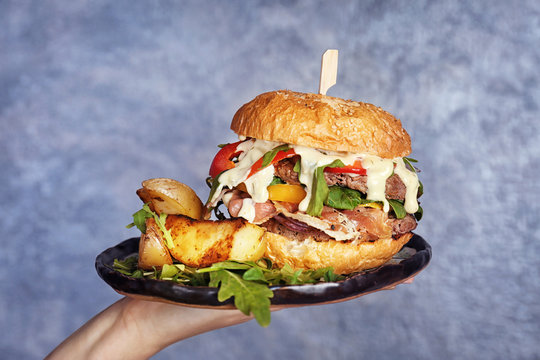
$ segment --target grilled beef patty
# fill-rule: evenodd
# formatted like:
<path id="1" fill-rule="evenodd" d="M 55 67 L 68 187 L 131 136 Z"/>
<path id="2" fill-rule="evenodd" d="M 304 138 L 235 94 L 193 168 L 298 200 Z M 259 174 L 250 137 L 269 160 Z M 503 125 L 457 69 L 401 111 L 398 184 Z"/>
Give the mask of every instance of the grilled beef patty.
<path id="1" fill-rule="evenodd" d="M 328 185 L 328 186 L 337 185 L 357 190 L 363 193 L 367 193 L 367 175 L 358 175 L 343 173 L 325 173 L 325 179 Z M 288 184 L 299 184 L 298 175 L 293 169 L 298 157 L 293 157 L 281 161 L 274 165 L 275 167 L 274 174 L 279 177 Z M 405 200 L 406 187 L 398 175 L 394 174 L 386 180 L 386 197 L 390 199 Z"/>
<path id="2" fill-rule="evenodd" d="M 333 238 L 324 232 L 299 221 L 285 217 L 284 215 L 280 214 L 268 220 L 262 224 L 260 226 L 266 229 L 270 232 L 284 236 L 291 239 L 299 240 L 301 241 L 311 237 L 317 241 L 324 241 L 333 240 Z M 411 215 L 409 214 L 402 219 L 390 218 L 387 221 L 392 228 L 392 237 L 397 238 L 415 229 L 417 225 L 416 219 Z"/>

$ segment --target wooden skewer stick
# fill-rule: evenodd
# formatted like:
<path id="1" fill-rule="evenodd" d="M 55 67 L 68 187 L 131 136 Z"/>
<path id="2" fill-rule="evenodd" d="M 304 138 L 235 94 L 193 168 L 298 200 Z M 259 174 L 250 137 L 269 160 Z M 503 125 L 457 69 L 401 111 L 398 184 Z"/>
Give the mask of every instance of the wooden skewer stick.
<path id="1" fill-rule="evenodd" d="M 319 94 L 325 95 L 329 88 L 336 84 L 337 77 L 338 55 L 338 50 L 332 49 L 327 49 L 322 56 L 321 64 L 321 68 L 319 90 Z"/>

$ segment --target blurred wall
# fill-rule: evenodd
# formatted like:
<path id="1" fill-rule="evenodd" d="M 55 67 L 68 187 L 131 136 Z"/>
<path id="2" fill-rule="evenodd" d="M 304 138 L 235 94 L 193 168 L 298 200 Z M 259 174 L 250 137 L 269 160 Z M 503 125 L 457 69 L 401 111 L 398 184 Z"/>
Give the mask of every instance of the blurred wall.
<path id="1" fill-rule="evenodd" d="M 433 245 L 433 262 L 412 284 L 339 304 L 287 310 L 275 313 L 269 329 L 250 323 L 195 337 L 164 350 L 155 359 L 191 358 L 326 359 L 474 359 L 531 359 L 540 357 L 540 261 L 540 182 L 540 102 L 540 4 L 535 1 L 456 1 L 452 2 L 406 1 L 74 1 L 0 1 L 0 200 L 2 212 L 0 219 L 0 352 L 5 359 L 41 358 L 88 319 L 120 297 L 95 272 L 94 259 L 102 250 L 138 233 L 124 228 L 140 205 L 135 192 L 142 180 L 152 177 L 171 177 L 191 185 L 204 199 L 208 191 L 204 181 L 217 144 L 236 139 L 228 127 L 235 110 L 261 92 L 282 88 L 317 92 L 321 53 L 328 48 L 340 49 L 338 82 L 327 94 L 375 103 L 399 117 L 413 139 L 413 157 L 418 159 L 426 194 L 421 198 L 425 216 L 416 231 Z"/>

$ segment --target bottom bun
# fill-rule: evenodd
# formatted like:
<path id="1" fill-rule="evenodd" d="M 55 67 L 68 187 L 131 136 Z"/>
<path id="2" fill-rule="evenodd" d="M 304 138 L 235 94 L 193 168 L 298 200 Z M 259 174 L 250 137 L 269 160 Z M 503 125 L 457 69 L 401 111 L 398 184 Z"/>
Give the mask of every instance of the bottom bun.
<path id="1" fill-rule="evenodd" d="M 270 259 L 276 266 L 281 267 L 287 264 L 296 269 L 316 269 L 328 267 L 333 267 L 335 274 L 348 274 L 380 266 L 392 258 L 412 237 L 412 233 L 407 233 L 396 239 L 390 238 L 380 239 L 373 242 L 344 242 L 332 240 L 319 242 L 309 238 L 305 240 L 292 240 L 283 236 L 267 231 L 264 236 L 267 242 L 267 249 L 264 256 Z"/>

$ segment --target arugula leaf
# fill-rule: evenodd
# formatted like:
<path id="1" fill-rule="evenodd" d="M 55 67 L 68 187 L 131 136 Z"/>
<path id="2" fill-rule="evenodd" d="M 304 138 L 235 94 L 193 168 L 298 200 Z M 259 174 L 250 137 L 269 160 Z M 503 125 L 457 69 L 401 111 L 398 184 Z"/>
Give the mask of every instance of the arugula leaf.
<path id="1" fill-rule="evenodd" d="M 161 271 L 159 275 L 159 279 L 173 278 L 180 270 L 179 268 L 174 265 L 164 264 Z"/>
<path id="2" fill-rule="evenodd" d="M 294 272 L 293 268 L 288 263 L 284 263 L 286 264 L 280 269 L 281 274 L 285 276 L 292 276 L 292 275 Z"/>
<path id="3" fill-rule="evenodd" d="M 252 313 L 259 324 L 264 327 L 270 325 L 270 300 L 273 296 L 273 292 L 269 289 L 267 285 L 251 281 L 244 280 L 241 276 L 228 270 L 220 270 L 210 274 L 211 279 L 209 286 L 215 287 L 219 286 L 218 295 L 218 299 L 221 303 L 234 296 L 234 303 L 237 308 L 246 315 Z"/>
<path id="4" fill-rule="evenodd" d="M 403 159 L 410 162 L 416 163 L 419 161 L 413 158 L 408 157 L 404 157 Z"/>
<path id="5" fill-rule="evenodd" d="M 419 161 L 417 160 L 412 158 L 404 157 L 403 160 L 407 167 L 412 171 L 417 174 L 419 171 L 414 167 L 412 163 L 416 163 Z M 421 181 L 419 181 L 418 197 L 420 197 L 423 193 L 424 192 L 423 185 Z"/>
<path id="6" fill-rule="evenodd" d="M 219 181 L 219 177 L 220 177 L 222 173 L 220 173 L 214 178 L 212 183 L 207 203 L 211 200 L 213 196 L 220 184 Z"/>
<path id="7" fill-rule="evenodd" d="M 268 282 L 265 277 L 262 268 L 258 267 L 253 267 L 249 269 L 241 276 L 244 280 Z"/>
<path id="8" fill-rule="evenodd" d="M 274 295 L 268 286 L 275 285 L 307 284 L 325 281 L 340 281 L 346 277 L 334 274 L 332 268 L 326 268 L 315 270 L 295 270 L 288 264 L 281 269 L 273 268 L 272 263 L 269 259 L 264 258 L 257 262 L 249 261 L 242 262 L 230 260 L 216 263 L 209 267 L 201 269 L 195 269 L 179 263 L 175 263 L 171 265 L 165 265 L 160 269 L 156 268 L 152 271 L 144 271 L 137 268 L 137 255 L 121 260 L 115 259 L 113 266 L 115 270 L 132 277 L 172 281 L 193 286 L 204 286 L 219 287 L 218 294 L 218 301 L 225 301 L 234 295 L 234 302 L 236 307 L 246 314 L 252 313 L 262 326 L 267 326 L 270 321 L 270 299 Z"/>
<path id="9" fill-rule="evenodd" d="M 134 222 L 126 226 L 128 228 L 135 226 L 142 232 L 140 233 L 146 233 L 146 219 L 153 218 L 163 234 L 167 247 L 170 248 L 174 247 L 174 243 L 172 239 L 172 235 L 165 225 L 167 214 L 162 213 L 158 216 L 155 212 L 152 211 L 147 203 L 143 205 L 142 209 L 133 214 Z"/>
<path id="10" fill-rule="evenodd" d="M 113 266 L 114 269 L 121 273 L 125 275 L 132 276 L 133 272 L 137 270 L 137 257 L 133 256 L 134 257 L 129 257 L 123 260 L 114 259 Z"/>
<path id="11" fill-rule="evenodd" d="M 327 198 L 325 202 L 325 205 L 338 209 L 342 209 L 351 210 L 362 204 L 367 204 L 375 202 L 372 200 L 365 199 L 360 191 L 336 185 L 329 187 L 329 193 Z"/>
<path id="12" fill-rule="evenodd" d="M 324 177 L 324 167 L 318 167 L 314 172 L 314 176 L 313 178 L 311 198 L 307 208 L 306 213 L 312 216 L 320 216 L 323 208 L 323 204 L 327 197 L 329 192 L 327 184 Z"/>
<path id="13" fill-rule="evenodd" d="M 414 167 L 412 163 L 417 163 L 418 161 L 417 160 L 412 158 L 404 157 L 403 160 L 408 167 L 409 167 L 412 172 L 418 173 L 418 170 Z M 420 221 L 423 215 L 423 210 L 420 205 L 418 209 L 418 210 L 414 215 L 417 221 Z M 424 188 L 423 184 L 419 179 L 418 197 L 422 196 L 424 192 Z"/>
<path id="14" fill-rule="evenodd" d="M 423 216 L 423 209 L 419 204 L 418 210 L 414 215 L 417 221 L 420 221 Z"/>
<path id="15" fill-rule="evenodd" d="M 419 180 L 418 196 L 419 197 L 423 195 L 424 190 L 423 183 L 420 181 Z"/>
<path id="16" fill-rule="evenodd" d="M 412 163 L 416 163 L 419 161 L 417 160 L 412 158 L 404 157 L 402 158 L 407 167 L 412 171 L 416 173 L 417 173 L 417 169 L 414 167 Z"/>
<path id="17" fill-rule="evenodd" d="M 151 213 L 144 209 L 144 205 L 143 208 L 133 214 L 133 222 L 130 224 L 126 226 L 126 228 L 130 228 L 134 226 L 136 226 L 141 232 L 142 233 L 146 233 L 146 219 L 154 217 Z"/>
<path id="18" fill-rule="evenodd" d="M 329 167 L 343 167 L 345 166 L 341 160 L 337 159 L 330 164 L 319 167 L 314 171 L 314 174 L 311 192 L 311 198 L 307 208 L 306 213 L 312 216 L 319 216 L 321 215 L 324 203 L 328 197 L 329 189 L 324 176 L 324 168 Z"/>
<path id="19" fill-rule="evenodd" d="M 281 269 L 281 273 L 286 282 L 292 284 L 300 284 L 299 279 L 298 279 L 302 272 L 302 270 L 297 270 L 295 271 L 289 264 L 285 264 Z"/>
<path id="20" fill-rule="evenodd" d="M 297 173 L 298 175 L 301 171 L 301 161 L 299 160 L 297 160 L 293 168 L 293 171 Z"/>
<path id="21" fill-rule="evenodd" d="M 212 264 L 210 267 L 200 269 L 196 270 L 201 273 L 208 272 L 213 272 L 226 269 L 227 270 L 246 270 L 256 265 L 252 262 L 242 262 L 238 261 L 228 260 Z"/>
<path id="22" fill-rule="evenodd" d="M 263 156 L 263 160 L 261 165 L 261 169 L 264 168 L 270 164 L 275 157 L 279 151 L 285 151 L 289 150 L 289 145 L 285 144 L 283 145 L 278 146 L 270 151 L 266 152 Z"/>
<path id="23" fill-rule="evenodd" d="M 395 214 L 397 219 L 403 219 L 407 214 L 407 213 L 402 202 L 398 200 L 392 199 L 388 199 L 389 204 L 392 208 Z"/>
<path id="24" fill-rule="evenodd" d="M 324 274 L 324 280 L 327 282 L 334 282 L 339 280 L 343 277 L 334 273 L 332 268 L 329 268 Z"/>
<path id="25" fill-rule="evenodd" d="M 173 248 L 174 246 L 174 241 L 173 243 L 171 232 L 165 227 L 165 223 L 167 216 L 168 215 L 163 213 L 159 215 L 159 217 L 154 213 L 153 212 L 154 218 L 154 219 L 162 232 L 166 243 L 167 248 Z"/>
<path id="26" fill-rule="evenodd" d="M 280 178 L 276 176 L 274 176 L 272 180 L 268 186 L 279 184 L 286 184 L 286 182 L 285 182 Z"/>

